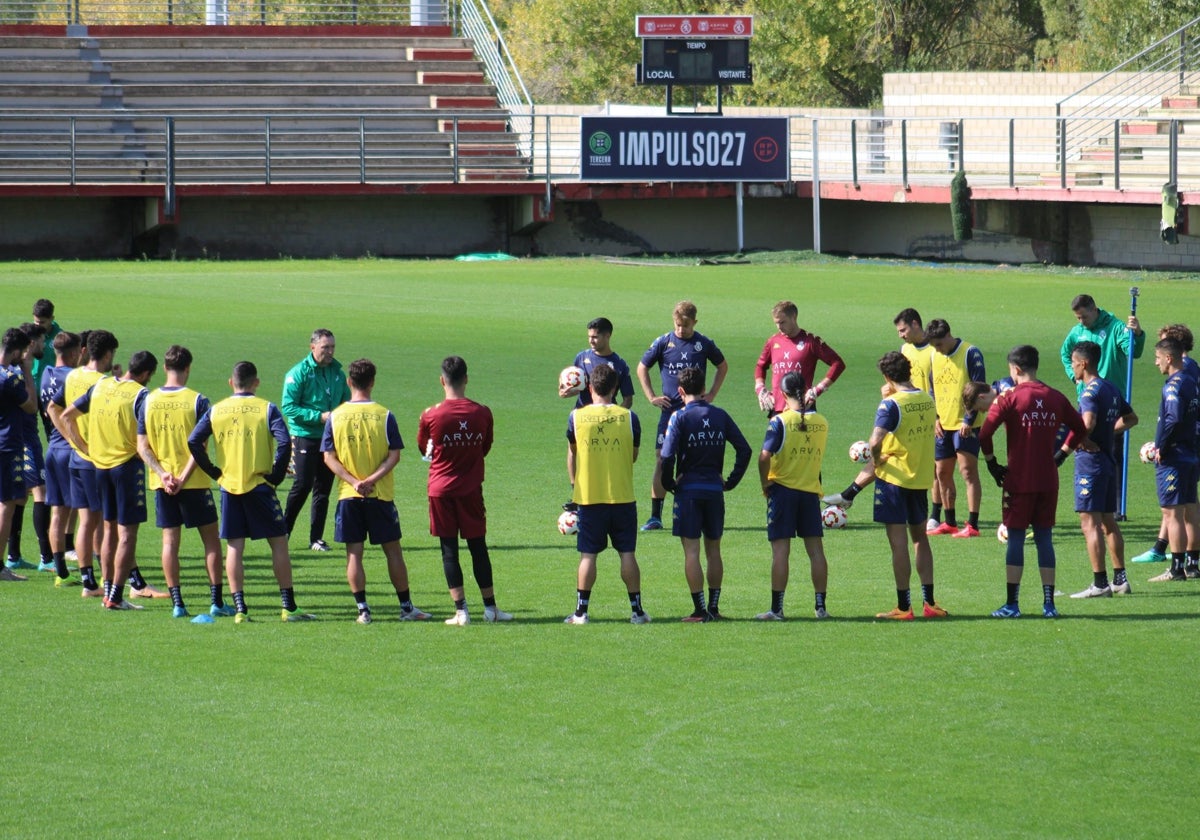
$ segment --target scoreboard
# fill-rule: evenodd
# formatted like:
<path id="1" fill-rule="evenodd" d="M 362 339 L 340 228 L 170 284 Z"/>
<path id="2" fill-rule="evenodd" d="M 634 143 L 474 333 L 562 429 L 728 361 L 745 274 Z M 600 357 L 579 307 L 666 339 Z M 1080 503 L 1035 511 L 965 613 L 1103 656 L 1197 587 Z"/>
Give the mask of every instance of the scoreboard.
<path id="1" fill-rule="evenodd" d="M 663 38 L 643 37 L 642 42 L 642 61 L 637 68 L 637 83 L 644 85 L 746 85 L 753 83 L 752 65 L 749 60 L 749 39 Z"/>

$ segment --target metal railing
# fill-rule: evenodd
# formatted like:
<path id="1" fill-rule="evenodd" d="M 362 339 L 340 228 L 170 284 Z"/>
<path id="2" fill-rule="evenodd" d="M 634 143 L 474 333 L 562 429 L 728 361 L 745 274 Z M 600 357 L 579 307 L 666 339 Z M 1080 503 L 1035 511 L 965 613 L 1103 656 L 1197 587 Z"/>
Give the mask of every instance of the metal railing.
<path id="1" fill-rule="evenodd" d="M 484 63 L 487 76 L 496 89 L 498 102 L 512 113 L 511 129 L 519 136 L 523 155 L 532 156 L 532 149 L 527 140 L 531 137 L 535 110 L 533 102 L 508 49 L 502 34 L 484 0 L 460 0 L 459 26 L 460 33 L 472 41 L 477 54 Z"/>
<path id="2" fill-rule="evenodd" d="M 548 190 L 554 181 L 578 180 L 581 143 L 578 115 L 531 115 L 529 133 L 488 129 L 478 112 L 433 110 L 360 112 L 279 111 L 269 112 L 192 111 L 179 113 L 6 111 L 0 122 L 0 184 L 155 184 L 171 189 L 183 184 L 385 183 L 545 180 Z M 1179 121 L 1167 122 L 1164 134 L 1129 135 L 1129 120 L 1108 118 L 1108 154 L 1066 163 L 1057 155 L 1056 138 L 1069 121 L 1064 118 L 808 118 L 797 115 L 789 120 L 790 168 L 794 182 L 813 179 L 813 145 L 819 147 L 821 180 L 898 186 L 945 185 L 961 167 L 972 185 L 1028 188 L 1060 186 L 1064 179 L 1072 189 L 1157 190 L 1169 180 L 1182 191 L 1200 189 L 1200 135 L 1178 131 Z"/>
<path id="3" fill-rule="evenodd" d="M 3 0 L 0 4 L 0 24 L 169 25 L 454 25 L 456 12 L 456 0 L 304 0 L 298 3 L 285 0 L 145 0 Z"/>
<path id="4" fill-rule="evenodd" d="M 1077 160 L 1098 145 L 1104 146 L 1110 140 L 1109 126 L 1113 118 L 1133 120 L 1139 117 L 1153 121 L 1155 110 L 1161 108 L 1164 98 L 1186 91 L 1191 86 L 1200 87 L 1200 19 L 1196 18 L 1152 45 L 1058 102 L 1055 109 L 1056 116 L 1070 119 L 1059 124 L 1062 130 L 1058 139 L 1058 154 L 1065 161 Z"/>

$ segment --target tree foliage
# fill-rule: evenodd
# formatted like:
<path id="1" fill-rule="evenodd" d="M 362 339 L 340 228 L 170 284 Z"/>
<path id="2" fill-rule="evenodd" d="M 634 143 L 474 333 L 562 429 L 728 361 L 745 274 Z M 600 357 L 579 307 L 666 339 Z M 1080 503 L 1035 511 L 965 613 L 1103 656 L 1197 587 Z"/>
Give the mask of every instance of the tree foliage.
<path id="1" fill-rule="evenodd" d="M 750 57 L 755 67 L 755 85 L 727 88 L 726 102 L 747 105 L 863 107 L 879 103 L 884 73 L 939 70 L 1106 70 L 1190 20 L 1197 12 L 1195 0 L 722 0 L 694 3 L 674 0 L 495 0 L 493 6 L 515 59 L 537 102 L 604 102 L 654 103 L 663 101 L 662 88 L 636 85 L 634 68 L 640 57 L 633 24 L 637 14 L 753 14 L 756 22 Z"/>

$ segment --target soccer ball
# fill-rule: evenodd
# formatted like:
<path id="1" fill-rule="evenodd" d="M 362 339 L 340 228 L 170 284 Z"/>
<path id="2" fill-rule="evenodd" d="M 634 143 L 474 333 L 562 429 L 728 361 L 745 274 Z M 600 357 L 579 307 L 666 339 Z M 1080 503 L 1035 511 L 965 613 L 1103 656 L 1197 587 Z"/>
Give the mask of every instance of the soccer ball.
<path id="1" fill-rule="evenodd" d="M 1139 453 L 1140 460 L 1144 463 L 1154 463 L 1158 453 L 1158 451 L 1153 441 L 1148 441 L 1141 446 Z"/>
<path id="2" fill-rule="evenodd" d="M 558 518 L 558 530 L 564 535 L 572 535 L 578 533 L 578 513 L 574 511 L 564 511 Z"/>
<path id="3" fill-rule="evenodd" d="M 996 536 L 999 542 L 1006 544 L 1008 541 L 1008 530 L 1005 524 L 1001 523 L 998 527 Z"/>
<path id="4" fill-rule="evenodd" d="M 852 444 L 849 449 L 849 456 L 852 461 L 860 463 L 871 461 L 871 450 L 869 444 L 865 441 L 860 440 Z"/>
<path id="5" fill-rule="evenodd" d="M 839 529 L 844 527 L 847 523 L 847 515 L 845 509 L 836 505 L 830 505 L 823 510 L 821 518 L 823 525 L 826 529 Z"/>
<path id="6" fill-rule="evenodd" d="M 559 375 L 559 383 L 560 391 L 569 396 L 581 393 L 587 386 L 587 375 L 584 370 L 576 366 L 568 366 L 561 371 Z"/>

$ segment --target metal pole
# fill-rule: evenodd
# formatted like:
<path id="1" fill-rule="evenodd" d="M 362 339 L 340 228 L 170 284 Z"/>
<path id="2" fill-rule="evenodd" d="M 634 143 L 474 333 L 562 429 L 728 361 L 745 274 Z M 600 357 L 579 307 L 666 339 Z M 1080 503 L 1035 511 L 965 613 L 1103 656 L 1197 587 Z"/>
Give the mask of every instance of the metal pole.
<path id="1" fill-rule="evenodd" d="M 1059 137 L 1059 150 L 1060 188 L 1065 190 L 1067 185 L 1067 164 L 1066 160 L 1067 152 L 1067 126 L 1065 118 L 1060 117 L 1058 121 Z"/>
<path id="2" fill-rule="evenodd" d="M 850 126 L 850 139 L 851 151 L 852 173 L 852 184 L 857 189 L 859 185 L 858 179 L 857 130 L 856 120 L 851 119 Z"/>
<path id="3" fill-rule="evenodd" d="M 166 146 L 165 150 L 164 195 L 165 206 L 163 216 L 169 219 L 174 219 L 176 211 L 175 158 L 175 122 L 173 117 L 166 117 L 165 136 Z"/>
<path id="4" fill-rule="evenodd" d="M 813 218 L 813 251 L 818 254 L 822 253 L 821 245 L 820 194 L 819 151 L 819 142 L 818 121 L 814 118 L 811 122 L 812 128 L 812 170 L 813 192 L 812 208 Z"/>
<path id="5" fill-rule="evenodd" d="M 960 118 L 957 125 L 957 142 L 958 172 L 964 171 L 965 165 L 964 120 Z"/>
<path id="6" fill-rule="evenodd" d="M 903 118 L 900 122 L 901 134 L 901 149 L 902 171 L 902 186 L 907 191 L 909 186 L 908 177 L 907 133 L 907 120 Z"/>
<path id="7" fill-rule="evenodd" d="M 1126 517 L 1128 492 L 1128 471 L 1130 455 L 1130 436 L 1127 431 L 1123 436 L 1123 449 L 1121 483 L 1121 490 L 1118 508 L 1118 518 L 1123 521 Z M 1125 396 L 1126 402 L 1132 405 L 1132 383 L 1134 364 L 1135 335 L 1132 330 L 1128 331 Z M 1139 288 L 1135 286 L 1128 290 L 1131 296 L 1130 313 L 1131 317 L 1136 316 L 1137 302 L 1139 294 Z"/>
<path id="8" fill-rule="evenodd" d="M 1121 173 L 1120 172 L 1120 128 L 1121 122 L 1118 118 L 1114 123 L 1113 147 L 1114 163 L 1114 189 L 1120 190 Z"/>
<path id="9" fill-rule="evenodd" d="M 367 179 L 366 154 L 366 144 L 365 117 L 360 116 L 359 121 L 359 143 L 360 165 L 360 183 L 366 184 Z"/>
<path id="10" fill-rule="evenodd" d="M 1011 189 L 1015 186 L 1015 119 L 1010 118 L 1008 125 L 1009 167 L 1009 175 L 1008 184 Z"/>
<path id="11" fill-rule="evenodd" d="M 743 182 L 739 181 L 735 183 L 736 195 L 737 236 L 737 253 L 741 255 L 744 251 L 744 215 L 743 192 Z"/>

